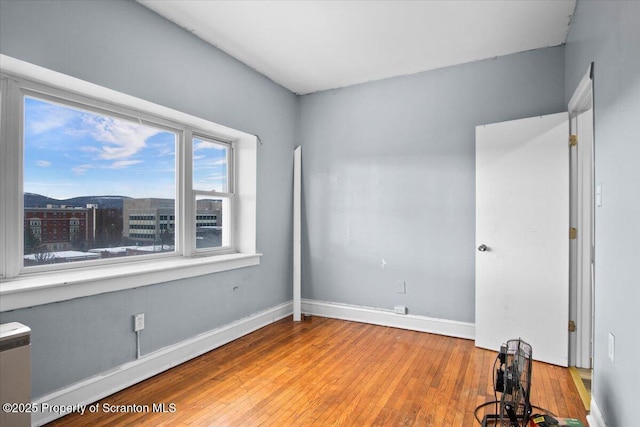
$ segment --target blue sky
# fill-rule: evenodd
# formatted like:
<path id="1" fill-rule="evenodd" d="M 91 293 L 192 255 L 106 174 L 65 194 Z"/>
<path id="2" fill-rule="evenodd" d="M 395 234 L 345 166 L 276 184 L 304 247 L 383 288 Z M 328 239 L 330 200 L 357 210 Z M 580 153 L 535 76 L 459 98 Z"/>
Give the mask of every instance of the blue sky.
<path id="1" fill-rule="evenodd" d="M 228 192 L 227 183 L 227 149 L 224 145 L 202 139 L 194 138 L 193 143 L 193 188 L 197 190 L 204 190 L 208 191 L 213 190 L 221 192 Z"/>
<path id="2" fill-rule="evenodd" d="M 24 153 L 24 191 L 40 194 L 59 199 L 92 195 L 119 195 L 138 198 L 147 197 L 175 198 L 175 171 L 176 135 L 171 132 L 124 120 L 62 106 L 34 98 L 25 97 Z M 226 151 L 224 146 L 201 140 L 194 140 L 194 189 L 223 191 L 226 183 Z"/>

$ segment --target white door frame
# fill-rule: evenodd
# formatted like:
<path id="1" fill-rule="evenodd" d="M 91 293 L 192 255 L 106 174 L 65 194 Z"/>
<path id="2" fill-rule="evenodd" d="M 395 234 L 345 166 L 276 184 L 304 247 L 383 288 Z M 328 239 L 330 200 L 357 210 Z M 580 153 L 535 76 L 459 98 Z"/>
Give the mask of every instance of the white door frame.
<path id="1" fill-rule="evenodd" d="M 594 188 L 594 147 L 592 63 L 586 74 L 580 82 L 569 103 L 568 107 L 570 118 L 570 133 L 578 136 L 578 145 L 571 148 L 571 227 L 577 228 L 577 238 L 571 242 L 570 273 L 570 319 L 576 323 L 576 331 L 570 335 L 569 346 L 569 365 L 584 368 L 592 368 L 594 312 L 593 308 L 594 278 L 593 274 L 594 234 Z"/>

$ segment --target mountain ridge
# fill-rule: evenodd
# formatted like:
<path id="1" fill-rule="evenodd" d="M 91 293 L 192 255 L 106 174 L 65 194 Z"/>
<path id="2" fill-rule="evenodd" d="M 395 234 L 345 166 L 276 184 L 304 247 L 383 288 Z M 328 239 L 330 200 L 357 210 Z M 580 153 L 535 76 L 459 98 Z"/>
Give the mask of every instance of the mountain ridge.
<path id="1" fill-rule="evenodd" d="M 115 195 L 93 196 L 80 196 L 67 199 L 57 199 L 42 195 L 33 193 L 24 193 L 24 208 L 43 208 L 48 206 L 46 205 L 63 205 L 75 207 L 86 207 L 87 204 L 93 204 L 98 205 L 99 208 L 113 208 L 122 209 L 124 200 L 131 197 Z"/>

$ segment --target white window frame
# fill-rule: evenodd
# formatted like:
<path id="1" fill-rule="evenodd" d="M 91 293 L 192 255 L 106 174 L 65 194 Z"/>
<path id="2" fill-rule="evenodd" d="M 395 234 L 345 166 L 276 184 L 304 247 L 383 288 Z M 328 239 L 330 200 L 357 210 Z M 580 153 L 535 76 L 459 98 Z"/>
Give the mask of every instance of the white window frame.
<path id="1" fill-rule="evenodd" d="M 194 249 L 194 254 L 205 254 L 218 251 L 223 252 L 233 251 L 235 244 L 235 234 L 236 227 L 234 226 L 235 200 L 235 164 L 234 159 L 235 143 L 232 141 L 224 141 L 203 133 L 196 132 L 192 132 L 190 140 L 188 143 L 190 151 L 191 165 L 193 168 L 193 140 L 198 139 L 227 147 L 227 192 L 220 192 L 213 190 L 194 189 L 192 182 L 190 187 L 191 191 L 190 203 L 194 210 L 191 214 L 191 218 L 194 218 L 190 231 L 190 235 L 195 239 L 196 233 L 197 197 L 202 196 L 208 196 L 214 198 L 225 198 L 229 200 L 228 212 L 223 212 L 222 218 L 233 219 L 223 232 L 229 234 L 227 239 L 231 244 L 217 248 L 204 248 L 198 249 L 195 240 L 191 244 Z M 189 178 L 193 178 L 193 173 L 191 173 Z"/>
<path id="2" fill-rule="evenodd" d="M 14 115 L 18 117 L 17 121 L 13 122 L 18 128 L 18 144 L 7 140 L 8 144 L 19 145 L 19 158 L 14 159 L 20 168 L 18 187 L 18 194 L 23 194 L 23 179 L 24 175 L 23 160 L 24 98 L 28 97 L 68 108 L 77 109 L 101 116 L 123 120 L 140 124 L 176 134 L 176 142 L 175 211 L 179 212 L 182 195 L 182 182 L 189 171 L 180 171 L 181 158 L 186 154 L 181 148 L 185 143 L 185 136 L 189 127 L 138 111 L 133 111 L 127 108 L 99 101 L 20 78 L 1 74 L 1 78 L 7 78 L 8 92 L 16 92 L 12 99 L 20 101 L 6 107 L 7 112 L 17 110 Z M 102 264 L 117 264 L 133 261 L 129 258 L 114 258 L 86 261 L 75 261 L 71 263 L 60 263 L 26 267 L 19 265 L 20 261 L 13 258 L 14 254 L 9 254 L 10 259 L 7 270 L 2 272 L 2 277 L 10 277 L 23 274 L 90 267 Z M 135 255 L 144 259 L 165 258 L 181 255 L 188 246 L 185 246 L 181 226 L 176 230 L 175 243 L 175 251 L 155 254 Z M 22 260 L 23 246 L 23 239 L 19 237 L 19 244 L 17 256 Z M 24 210 L 20 209 L 18 213 L 20 224 L 24 222 Z M 21 198 L 19 207 L 23 207 Z M 20 237 L 23 229 L 19 229 Z"/>
<path id="3" fill-rule="evenodd" d="M 256 250 L 256 203 L 257 137 L 187 114 L 6 56 L 0 56 L 0 201 L 0 312 L 102 293 L 149 285 L 260 264 L 260 255 Z M 23 233 L 24 219 L 22 182 L 23 178 L 22 151 L 23 95 L 26 93 L 47 100 L 47 96 L 58 97 L 71 107 L 79 105 L 84 109 L 115 117 L 122 115 L 129 119 L 133 116 L 142 123 L 178 133 L 176 176 L 176 252 L 96 261 L 80 261 L 69 264 L 23 268 Z M 233 159 L 230 165 L 230 191 L 223 196 L 231 198 L 231 246 L 196 251 L 195 238 L 195 197 L 203 191 L 194 191 L 192 187 L 193 147 L 192 138 L 194 136 L 227 143 L 232 147 Z"/>

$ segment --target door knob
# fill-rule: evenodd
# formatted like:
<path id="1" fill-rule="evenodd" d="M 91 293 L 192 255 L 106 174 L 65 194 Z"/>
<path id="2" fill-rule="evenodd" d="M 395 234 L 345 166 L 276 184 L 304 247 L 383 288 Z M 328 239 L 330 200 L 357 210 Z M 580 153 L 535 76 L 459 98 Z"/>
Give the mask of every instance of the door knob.
<path id="1" fill-rule="evenodd" d="M 488 250 L 488 248 L 485 244 L 481 244 L 477 249 L 479 250 L 477 251 L 484 252 Z"/>

